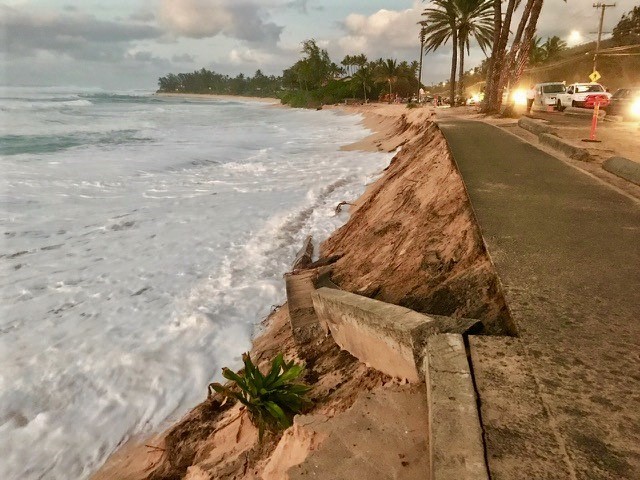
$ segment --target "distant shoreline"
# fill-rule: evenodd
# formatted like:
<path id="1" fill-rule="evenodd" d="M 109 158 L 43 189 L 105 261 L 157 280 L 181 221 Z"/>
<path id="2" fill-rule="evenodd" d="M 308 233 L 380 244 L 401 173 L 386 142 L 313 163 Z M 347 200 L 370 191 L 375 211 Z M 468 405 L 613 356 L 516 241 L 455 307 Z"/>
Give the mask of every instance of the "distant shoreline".
<path id="1" fill-rule="evenodd" d="M 254 101 L 256 102 L 272 104 L 280 104 L 280 99 L 268 97 L 259 97 L 235 95 L 211 94 L 183 93 L 169 93 L 162 92 L 153 94 L 160 97 L 176 97 L 196 99 L 201 99 L 199 100 L 207 99 L 230 100 Z"/>

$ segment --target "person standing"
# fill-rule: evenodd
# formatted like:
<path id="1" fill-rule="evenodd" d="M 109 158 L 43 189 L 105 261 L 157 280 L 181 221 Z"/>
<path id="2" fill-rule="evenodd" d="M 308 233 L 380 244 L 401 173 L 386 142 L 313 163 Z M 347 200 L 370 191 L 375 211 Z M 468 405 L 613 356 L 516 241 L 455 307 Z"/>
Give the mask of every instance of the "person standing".
<path id="1" fill-rule="evenodd" d="M 530 114 L 535 99 L 536 91 L 535 86 L 531 85 L 529 90 L 527 92 L 527 114 Z"/>

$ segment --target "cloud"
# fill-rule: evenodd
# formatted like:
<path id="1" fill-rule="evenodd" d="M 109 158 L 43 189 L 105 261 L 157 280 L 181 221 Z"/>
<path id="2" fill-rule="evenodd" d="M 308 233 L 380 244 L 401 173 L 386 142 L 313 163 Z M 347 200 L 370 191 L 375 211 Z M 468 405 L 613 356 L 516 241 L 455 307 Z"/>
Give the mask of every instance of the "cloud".
<path id="1" fill-rule="evenodd" d="M 309 0 L 291 0 L 285 5 L 289 8 L 292 8 L 297 10 L 301 13 L 306 14 L 308 13 L 308 6 Z"/>
<path id="2" fill-rule="evenodd" d="M 145 50 L 141 51 L 132 50 L 126 53 L 124 57 L 125 60 L 129 60 L 138 63 L 150 63 L 164 65 L 168 62 L 166 61 L 167 60 L 153 54 L 153 52 Z"/>
<path id="3" fill-rule="evenodd" d="M 138 22 L 150 22 L 154 21 L 156 17 L 154 13 L 150 11 L 146 10 L 140 10 L 130 15 L 129 18 L 130 20 Z"/>
<path id="4" fill-rule="evenodd" d="M 324 11 L 325 7 L 321 5 L 310 5 L 311 0 L 290 0 L 284 5 L 288 8 L 294 9 L 303 14 L 308 14 L 310 9 L 317 11 Z"/>
<path id="5" fill-rule="evenodd" d="M 367 53 L 383 50 L 388 51 L 396 49 L 402 49 L 415 48 L 419 28 L 417 24 L 420 18 L 420 14 L 424 6 L 417 1 L 412 8 L 401 10 L 392 10 L 382 9 L 368 16 L 355 13 L 349 14 L 342 23 L 344 29 L 346 33 L 338 42 L 343 49 L 353 51 L 361 51 Z"/>
<path id="6" fill-rule="evenodd" d="M 262 66 L 268 63 L 273 59 L 273 55 L 267 52 L 255 49 L 250 49 L 232 49 L 229 53 L 229 60 L 232 64 L 237 65 L 258 64 L 256 65 Z"/>
<path id="7" fill-rule="evenodd" d="M 159 19 L 162 25 L 176 35 L 193 38 L 202 38 L 213 37 L 220 34 L 248 42 L 274 45 L 278 43 L 283 27 L 265 20 L 266 11 L 256 2 L 237 0 L 162 0 L 160 8 Z"/>
<path id="8" fill-rule="evenodd" d="M 177 63 L 195 63 L 196 60 L 194 56 L 193 56 L 189 54 L 185 53 L 183 54 L 177 55 L 173 55 L 171 59 L 172 62 Z"/>
<path id="9" fill-rule="evenodd" d="M 133 41 L 153 39 L 158 37 L 163 33 L 155 27 L 136 23 L 106 21 L 97 19 L 93 16 L 80 13 L 65 13 L 61 14 L 39 13 L 30 14 L 5 6 L 0 6 L 0 28 L 3 32 L 5 41 L 1 44 L 0 49 L 12 57 L 34 56 L 41 52 L 50 52 L 67 55 L 73 58 L 85 60 L 117 60 L 123 56 L 129 43 Z"/>

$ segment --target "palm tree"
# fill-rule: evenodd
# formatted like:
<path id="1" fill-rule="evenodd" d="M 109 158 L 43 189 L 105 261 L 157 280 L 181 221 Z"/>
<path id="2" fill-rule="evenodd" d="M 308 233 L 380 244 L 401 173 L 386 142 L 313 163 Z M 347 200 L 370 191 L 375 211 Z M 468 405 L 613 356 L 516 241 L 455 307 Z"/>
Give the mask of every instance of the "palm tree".
<path id="1" fill-rule="evenodd" d="M 425 9 L 422 14 L 425 18 L 424 22 L 426 39 L 425 44 L 425 53 L 434 51 L 446 44 L 451 40 L 453 47 L 450 80 L 450 94 L 452 106 L 454 102 L 456 89 L 456 81 L 458 34 L 457 22 L 458 16 L 458 9 L 456 4 L 456 0 L 431 0 L 434 7 Z"/>
<path id="2" fill-rule="evenodd" d="M 358 71 L 354 73 L 351 80 L 353 84 L 358 86 L 358 88 L 362 87 L 363 90 L 365 103 L 368 101 L 367 96 L 367 92 L 370 92 L 374 79 L 373 72 L 372 68 L 368 65 L 363 65 Z"/>
<path id="3" fill-rule="evenodd" d="M 382 82 L 388 82 L 389 86 L 389 93 L 391 98 L 392 92 L 392 84 L 396 82 L 400 73 L 400 69 L 395 59 L 387 59 L 378 65 L 377 69 L 376 76 L 377 81 Z"/>
<path id="4" fill-rule="evenodd" d="M 347 76 L 351 76 L 352 72 L 351 73 L 351 68 L 353 64 L 353 57 L 350 55 L 346 55 L 342 61 L 341 60 L 341 65 L 345 68 Z"/>
<path id="5" fill-rule="evenodd" d="M 490 46 L 493 38 L 493 0 L 455 0 L 458 13 L 457 23 L 458 35 L 459 63 L 459 70 L 458 92 L 462 98 L 464 91 L 464 79 L 463 81 L 464 69 L 465 47 L 468 55 L 470 48 L 470 40 L 474 37 L 486 57 L 487 50 Z"/>
<path id="6" fill-rule="evenodd" d="M 362 68 L 367 64 L 368 60 L 366 55 L 364 54 L 359 54 L 357 55 L 352 56 L 353 64 L 358 67 L 358 69 Z"/>
<path id="7" fill-rule="evenodd" d="M 534 65 L 541 63 L 545 61 L 546 55 L 544 44 L 542 44 L 542 39 L 535 34 L 531 41 L 529 52 L 529 64 Z"/>
<path id="8" fill-rule="evenodd" d="M 422 70 L 424 53 L 424 49 L 426 38 L 426 26 L 424 21 L 418 22 L 421 28 L 418 37 L 420 41 L 420 56 L 418 72 L 418 93 L 422 86 Z M 418 97 L 419 99 L 419 92 Z"/>
<path id="9" fill-rule="evenodd" d="M 561 38 L 557 36 L 548 37 L 546 41 L 542 46 L 544 50 L 545 57 L 545 61 L 554 60 L 559 54 L 561 52 L 566 49 L 567 45 Z"/>

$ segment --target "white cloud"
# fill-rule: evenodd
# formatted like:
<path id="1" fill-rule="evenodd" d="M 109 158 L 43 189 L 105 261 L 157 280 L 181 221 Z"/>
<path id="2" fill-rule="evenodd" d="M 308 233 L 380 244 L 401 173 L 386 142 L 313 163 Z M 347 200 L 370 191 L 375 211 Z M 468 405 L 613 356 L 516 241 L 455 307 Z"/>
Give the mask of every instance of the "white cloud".
<path id="1" fill-rule="evenodd" d="M 184 54 L 176 54 L 171 57 L 171 61 L 174 63 L 184 64 L 185 63 L 191 64 L 195 63 L 196 59 L 195 56 L 191 55 L 187 53 L 182 53 Z"/>
<path id="2" fill-rule="evenodd" d="M 232 16 L 226 7 L 225 2 L 220 0 L 164 0 L 161 5 L 159 17 L 162 24 L 169 28 L 172 32 L 189 37 L 202 38 L 216 35 L 222 32 L 227 25 L 231 24 L 232 20 Z"/>
<path id="3" fill-rule="evenodd" d="M 235 65 L 244 65 L 251 64 L 264 65 L 269 63 L 273 59 L 273 55 L 266 52 L 255 49 L 232 49 L 229 53 L 229 61 Z"/>
<path id="4" fill-rule="evenodd" d="M 347 16 L 343 23 L 346 34 L 337 41 L 340 47 L 351 52 L 362 51 L 369 54 L 379 52 L 384 49 L 388 52 L 393 50 L 415 48 L 419 29 L 417 24 L 424 6 L 421 2 L 414 2 L 412 8 L 401 10 L 392 10 L 382 9 L 368 16 L 352 13 Z"/>
<path id="5" fill-rule="evenodd" d="M 212 37 L 221 34 L 249 42 L 275 45 L 279 40 L 283 28 L 265 19 L 266 13 L 257 1 L 219 0 L 162 0 L 160 5 L 159 18 L 160 23 L 173 33 L 177 35 L 193 38 L 203 38 Z"/>

